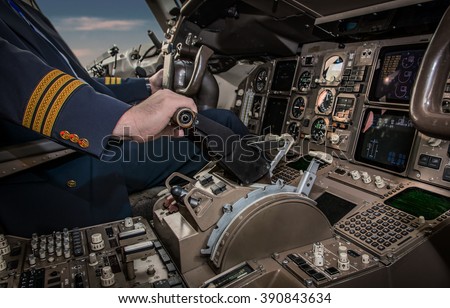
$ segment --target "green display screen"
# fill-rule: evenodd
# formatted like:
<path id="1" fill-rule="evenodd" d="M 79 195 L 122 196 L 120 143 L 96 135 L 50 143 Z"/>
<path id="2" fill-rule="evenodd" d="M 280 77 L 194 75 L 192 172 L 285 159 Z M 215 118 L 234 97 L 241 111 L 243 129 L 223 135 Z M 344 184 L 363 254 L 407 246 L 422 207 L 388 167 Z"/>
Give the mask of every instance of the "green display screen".
<path id="1" fill-rule="evenodd" d="M 419 188 L 414 187 L 412 188 L 408 188 L 396 195 L 386 200 L 385 204 L 389 205 L 395 208 L 417 217 L 422 216 L 427 220 L 431 220 L 436 218 L 450 209 L 450 198 L 445 196 L 424 190 Z"/>

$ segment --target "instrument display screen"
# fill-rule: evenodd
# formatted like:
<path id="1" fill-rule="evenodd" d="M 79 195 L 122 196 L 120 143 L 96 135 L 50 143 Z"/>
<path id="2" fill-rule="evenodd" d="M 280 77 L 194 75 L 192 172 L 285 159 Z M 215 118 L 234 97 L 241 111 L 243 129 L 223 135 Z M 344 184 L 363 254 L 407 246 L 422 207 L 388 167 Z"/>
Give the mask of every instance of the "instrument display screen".
<path id="1" fill-rule="evenodd" d="M 369 96 L 369 101 L 393 103 L 409 104 L 413 87 L 425 50 L 424 45 L 415 45 L 407 47 L 402 46 L 388 47 L 382 47 L 380 54 Z"/>
<path id="2" fill-rule="evenodd" d="M 404 190 L 385 201 L 384 203 L 402 211 L 417 217 L 422 216 L 427 220 L 431 220 L 436 218 L 450 209 L 450 198 L 428 191 L 416 187 L 412 187 Z"/>
<path id="3" fill-rule="evenodd" d="M 415 129 L 412 122 L 409 118 L 408 112 L 394 110 L 384 109 L 368 108 L 365 113 L 361 128 L 359 133 L 357 147 L 355 153 L 355 160 L 391 171 L 400 173 L 406 170 L 415 134 Z"/>

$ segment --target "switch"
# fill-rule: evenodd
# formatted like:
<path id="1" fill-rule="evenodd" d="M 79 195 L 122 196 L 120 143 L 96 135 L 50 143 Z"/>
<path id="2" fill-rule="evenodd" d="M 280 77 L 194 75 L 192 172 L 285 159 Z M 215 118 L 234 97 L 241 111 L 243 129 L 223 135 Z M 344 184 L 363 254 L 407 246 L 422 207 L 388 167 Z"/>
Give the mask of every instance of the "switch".
<path id="1" fill-rule="evenodd" d="M 133 224 L 133 219 L 130 217 L 126 217 L 124 220 L 124 224 L 126 228 L 130 228 L 133 227 L 134 223 Z"/>
<path id="2" fill-rule="evenodd" d="M 198 178 L 199 182 L 202 186 L 205 186 L 209 184 L 214 182 L 213 179 L 212 175 L 211 174 L 207 174 L 202 176 Z"/>

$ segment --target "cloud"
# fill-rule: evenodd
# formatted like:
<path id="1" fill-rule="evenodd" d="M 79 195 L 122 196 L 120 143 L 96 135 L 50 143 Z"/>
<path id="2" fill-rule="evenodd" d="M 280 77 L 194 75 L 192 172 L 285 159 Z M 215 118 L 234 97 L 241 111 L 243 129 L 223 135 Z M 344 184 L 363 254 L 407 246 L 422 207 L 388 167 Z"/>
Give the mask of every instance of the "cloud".
<path id="1" fill-rule="evenodd" d="M 131 20 L 111 19 L 92 17 L 82 16 L 84 17 L 74 17 L 62 18 L 57 22 L 56 26 L 59 30 L 70 31 L 90 31 L 101 30 L 124 31 L 128 31 L 136 28 L 142 25 L 147 21 L 143 20 Z"/>
<path id="2" fill-rule="evenodd" d="M 92 56 L 94 55 L 93 51 L 89 49 L 73 49 L 74 54 L 79 58 L 81 57 Z"/>

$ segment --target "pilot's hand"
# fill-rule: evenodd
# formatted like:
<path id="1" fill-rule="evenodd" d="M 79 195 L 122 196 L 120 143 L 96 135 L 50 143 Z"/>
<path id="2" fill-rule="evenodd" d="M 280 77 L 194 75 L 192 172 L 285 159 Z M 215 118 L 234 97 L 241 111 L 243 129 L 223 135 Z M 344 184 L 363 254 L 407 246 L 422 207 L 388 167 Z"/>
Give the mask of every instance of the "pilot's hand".
<path id="1" fill-rule="evenodd" d="M 150 86 L 153 94 L 162 89 L 163 71 L 163 69 L 161 69 L 158 71 L 149 78 Z"/>
<path id="2" fill-rule="evenodd" d="M 171 119 L 175 112 L 180 108 L 189 108 L 197 113 L 197 107 L 192 99 L 178 94 L 166 89 L 158 91 L 139 104 L 132 107 L 124 113 L 117 123 L 112 133 L 114 136 L 126 138 L 130 138 L 139 142 L 143 142 L 156 139 L 162 136 L 183 136 L 183 132 L 180 128 L 170 124 Z"/>

